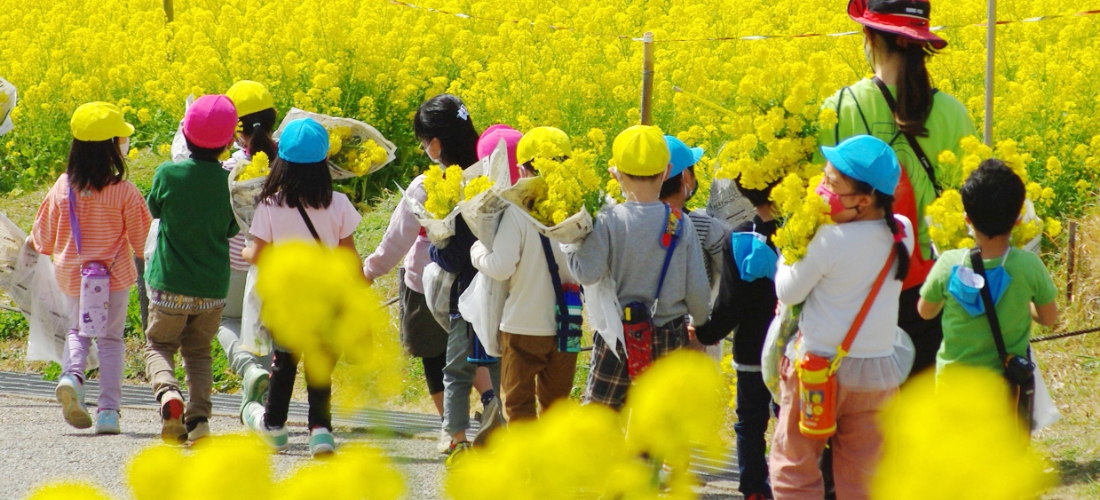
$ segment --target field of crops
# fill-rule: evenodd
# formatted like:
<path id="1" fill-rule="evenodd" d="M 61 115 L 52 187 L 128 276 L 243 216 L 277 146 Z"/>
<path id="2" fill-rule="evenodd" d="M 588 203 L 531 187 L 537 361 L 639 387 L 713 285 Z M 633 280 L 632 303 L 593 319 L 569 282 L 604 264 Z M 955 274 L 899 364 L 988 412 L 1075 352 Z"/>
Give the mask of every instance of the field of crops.
<path id="1" fill-rule="evenodd" d="M 15 132 L 0 140 L 0 192 L 50 181 L 61 169 L 67 152 L 69 115 L 79 104 L 96 99 L 120 103 L 138 128 L 136 145 L 166 150 L 189 94 L 222 93 L 237 79 L 251 78 L 269 85 L 282 112 L 292 107 L 358 118 L 375 126 L 400 146 L 397 164 L 348 187 L 365 199 L 426 163 L 411 132 L 411 115 L 422 100 L 441 91 L 458 94 L 467 102 L 479 129 L 500 121 L 524 130 L 537 125 L 554 125 L 584 139 L 606 159 L 608 138 L 639 119 L 642 43 L 632 39 L 651 29 L 657 38 L 654 122 L 692 144 L 712 148 L 757 130 L 753 122 L 777 104 L 792 110 L 818 106 L 824 97 L 868 74 L 860 36 L 707 40 L 711 38 L 846 32 L 859 29 L 846 15 L 847 0 L 644 1 L 526 0 L 499 2 L 424 0 L 422 8 L 383 0 L 176 0 L 174 22 L 166 24 L 161 2 L 153 0 L 0 0 L 0 74 L 20 89 Z M 1100 16 L 1066 16 L 1041 22 L 1008 24 L 999 28 L 995 137 L 1022 153 L 1033 179 L 1057 194 L 1043 215 L 1077 215 L 1093 191 L 1100 169 L 1100 39 L 1096 35 Z M 984 36 L 985 0 L 933 2 L 932 24 L 950 26 L 940 32 L 952 45 L 929 64 L 936 85 L 965 103 L 981 128 L 986 41 Z M 1068 14 L 1100 7 L 1072 0 L 1001 0 L 999 18 L 1010 20 Z M 729 115 L 673 91 L 676 86 L 735 111 Z"/>

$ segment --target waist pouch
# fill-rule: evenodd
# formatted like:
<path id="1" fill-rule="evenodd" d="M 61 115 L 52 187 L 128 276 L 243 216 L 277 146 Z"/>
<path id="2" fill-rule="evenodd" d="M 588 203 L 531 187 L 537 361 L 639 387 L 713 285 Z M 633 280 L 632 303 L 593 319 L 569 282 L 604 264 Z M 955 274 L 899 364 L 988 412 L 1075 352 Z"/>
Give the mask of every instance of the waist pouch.
<path id="1" fill-rule="evenodd" d="M 631 302 L 624 307 L 623 328 L 628 372 L 631 379 L 636 378 L 653 363 L 653 337 L 655 326 L 648 308 L 640 302 Z"/>
<path id="2" fill-rule="evenodd" d="M 565 304 L 565 312 L 560 305 L 556 305 L 558 351 L 565 353 L 579 353 L 581 347 L 583 312 L 583 305 L 580 285 L 574 284 L 562 284 L 562 293 Z"/>

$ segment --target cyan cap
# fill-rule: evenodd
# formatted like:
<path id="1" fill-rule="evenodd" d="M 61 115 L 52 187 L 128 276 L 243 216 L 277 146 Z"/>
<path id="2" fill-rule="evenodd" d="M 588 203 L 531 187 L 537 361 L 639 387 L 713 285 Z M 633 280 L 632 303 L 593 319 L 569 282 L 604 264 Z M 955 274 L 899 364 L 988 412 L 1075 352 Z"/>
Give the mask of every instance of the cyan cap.
<path id="1" fill-rule="evenodd" d="M 329 138 L 326 129 L 317 122 L 310 118 L 302 118 L 291 122 L 286 126 L 279 138 L 278 156 L 286 161 L 296 163 L 316 163 L 326 159 L 329 148 Z"/>
<path id="2" fill-rule="evenodd" d="M 670 159 L 671 169 L 668 176 L 670 178 L 680 174 L 688 168 L 698 163 L 704 154 L 703 148 L 690 148 L 682 141 L 675 137 L 667 134 L 665 138 L 670 154 Z"/>
<path id="3" fill-rule="evenodd" d="M 822 147 L 823 156 L 839 171 L 849 177 L 869 184 L 877 191 L 893 196 L 901 175 L 901 169 L 895 152 L 887 143 L 873 136 L 861 135 L 849 138 L 835 147 Z"/>

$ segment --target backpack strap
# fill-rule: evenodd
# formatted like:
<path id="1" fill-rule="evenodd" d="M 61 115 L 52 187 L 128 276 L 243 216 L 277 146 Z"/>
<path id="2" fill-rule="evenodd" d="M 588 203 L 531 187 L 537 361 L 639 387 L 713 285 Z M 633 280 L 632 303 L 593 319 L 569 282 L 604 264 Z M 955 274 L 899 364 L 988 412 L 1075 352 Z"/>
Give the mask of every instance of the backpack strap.
<path id="1" fill-rule="evenodd" d="M 82 234 L 75 206 L 77 198 L 76 194 L 70 184 L 68 189 L 69 197 L 68 207 L 69 219 L 71 228 L 77 248 L 78 257 L 82 252 L 81 248 L 82 244 Z"/>
<path id="2" fill-rule="evenodd" d="M 846 93 L 851 95 L 854 104 L 865 129 L 867 135 L 872 135 L 870 127 L 865 115 L 859 102 L 850 86 L 848 87 L 844 87 L 839 93 L 835 111 L 838 118 L 838 124 L 834 128 L 834 145 L 838 145 L 841 141 L 839 129 L 839 119 L 841 115 L 841 109 Z"/>
<path id="3" fill-rule="evenodd" d="M 838 368 L 842 359 L 847 356 L 855 339 L 888 275 L 894 264 L 896 257 L 896 250 L 892 249 L 885 265 L 878 275 L 869 294 L 866 298 L 839 348 L 830 368 L 830 374 L 835 373 Z"/>
<path id="4" fill-rule="evenodd" d="M 1008 357 L 1007 351 L 995 306 L 989 286 L 983 286 L 980 290 L 980 295 L 984 304 L 986 316 L 990 324 L 992 333 L 1001 361 L 1004 362 Z M 986 274 L 980 248 L 976 247 L 970 251 L 970 258 L 973 270 L 985 280 Z"/>
<path id="5" fill-rule="evenodd" d="M 917 140 L 912 134 L 906 133 L 902 133 L 906 138 L 910 146 L 932 184 L 937 198 L 941 195 L 942 189 L 937 181 L 934 168 L 925 152 Z M 895 99 L 884 82 L 876 76 L 873 80 L 880 90 L 887 104 L 896 118 L 897 114 L 897 103 Z"/>
<path id="6" fill-rule="evenodd" d="M 663 265 L 651 312 L 651 317 L 654 316 L 659 302 L 659 296 L 666 278 L 670 265 L 673 254 L 683 231 L 683 211 L 679 208 L 674 208 L 666 203 L 666 224 L 665 229 L 661 237 L 662 246 L 666 246 L 666 256 Z"/>
<path id="7" fill-rule="evenodd" d="M 547 237 L 540 234 L 539 236 L 550 274 L 556 298 L 558 322 L 559 328 L 562 323 L 561 316 L 567 313 L 568 306 L 565 299 L 564 290 L 560 276 L 559 267 L 553 254 L 550 241 Z"/>
<path id="8" fill-rule="evenodd" d="M 304 207 L 300 203 L 297 208 L 305 223 L 309 231 L 313 237 L 317 242 L 321 242 L 321 239 L 312 222 Z"/>

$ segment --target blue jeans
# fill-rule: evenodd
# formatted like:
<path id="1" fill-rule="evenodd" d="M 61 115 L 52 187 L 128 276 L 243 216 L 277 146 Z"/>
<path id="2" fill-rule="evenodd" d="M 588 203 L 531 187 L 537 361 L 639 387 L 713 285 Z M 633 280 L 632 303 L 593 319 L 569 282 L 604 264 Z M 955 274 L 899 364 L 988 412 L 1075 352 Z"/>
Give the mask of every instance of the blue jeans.
<path id="1" fill-rule="evenodd" d="M 738 420 L 734 425 L 740 481 L 739 491 L 746 497 L 754 493 L 759 493 L 771 498 L 771 492 L 766 453 L 766 441 L 765 436 L 769 420 L 772 415 L 772 397 L 764 383 L 761 372 L 738 371 L 736 383 L 736 412 Z"/>

